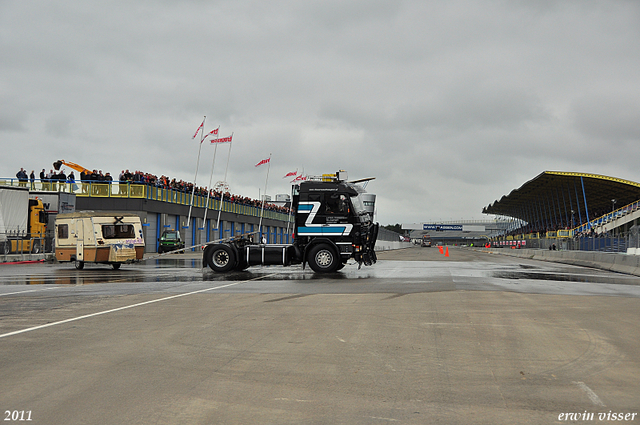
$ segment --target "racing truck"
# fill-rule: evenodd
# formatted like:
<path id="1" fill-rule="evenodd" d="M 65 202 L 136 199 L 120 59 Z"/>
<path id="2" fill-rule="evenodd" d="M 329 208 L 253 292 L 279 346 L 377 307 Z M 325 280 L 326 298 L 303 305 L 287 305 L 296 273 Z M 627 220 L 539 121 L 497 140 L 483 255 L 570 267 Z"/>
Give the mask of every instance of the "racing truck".
<path id="1" fill-rule="evenodd" d="M 331 273 L 342 269 L 350 259 L 354 259 L 359 265 L 373 265 L 376 261 L 375 244 L 380 224 L 373 222 L 375 195 L 366 193 L 364 186 L 357 184 L 372 179 L 365 179 L 352 182 L 346 181 L 346 173 L 340 172 L 334 174 L 326 174 L 320 177 L 310 177 L 292 187 L 292 212 L 294 216 L 293 244 L 266 244 L 253 240 L 251 236 L 242 236 L 219 242 L 213 242 L 206 245 L 203 252 L 203 262 L 216 272 L 242 271 L 251 266 L 260 265 L 275 265 L 288 266 L 302 264 L 303 270 L 307 263 L 315 273 Z"/>

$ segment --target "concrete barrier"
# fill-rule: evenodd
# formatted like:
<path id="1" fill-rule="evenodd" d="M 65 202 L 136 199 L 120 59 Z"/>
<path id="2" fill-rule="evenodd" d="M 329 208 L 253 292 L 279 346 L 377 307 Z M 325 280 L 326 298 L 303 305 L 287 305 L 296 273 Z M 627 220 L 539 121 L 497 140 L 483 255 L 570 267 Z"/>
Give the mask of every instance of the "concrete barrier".
<path id="1" fill-rule="evenodd" d="M 40 262 L 50 260 L 51 255 L 53 254 L 47 253 L 34 254 L 28 253 L 22 254 L 9 254 L 0 256 L 0 264 L 6 264 L 26 262 Z"/>
<path id="2" fill-rule="evenodd" d="M 481 251 L 493 254 L 498 254 L 530 259 L 555 262 L 605 270 L 638 276 L 640 276 L 640 255 L 629 255 L 625 253 L 612 253 L 588 251 L 552 251 L 540 249 L 504 249 L 482 248 Z"/>

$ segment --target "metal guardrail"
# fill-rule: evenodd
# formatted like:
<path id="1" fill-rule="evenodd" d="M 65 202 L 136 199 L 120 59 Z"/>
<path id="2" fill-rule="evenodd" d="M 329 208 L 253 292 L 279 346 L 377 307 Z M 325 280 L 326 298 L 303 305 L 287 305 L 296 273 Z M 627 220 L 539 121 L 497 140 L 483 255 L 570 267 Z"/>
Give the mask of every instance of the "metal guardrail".
<path id="1" fill-rule="evenodd" d="M 13 232 L 8 232 L 0 235 L 0 262 L 4 263 L 14 261 L 27 261 L 37 259 L 44 259 L 45 247 L 46 247 L 46 237 L 32 237 L 26 234 L 20 234 Z"/>
<path id="2" fill-rule="evenodd" d="M 154 200 L 187 206 L 191 204 L 191 193 L 134 182 L 100 182 L 88 181 L 64 182 L 49 180 L 38 180 L 22 182 L 14 178 L 0 179 L 0 185 L 26 187 L 32 190 L 53 191 L 67 193 L 72 193 L 79 197 L 110 198 L 132 198 Z M 193 207 L 204 208 L 208 206 L 209 210 L 234 213 L 242 215 L 260 217 L 262 208 L 224 200 L 221 209 L 220 200 L 212 198 L 207 199 L 207 195 L 193 195 Z M 289 215 L 285 213 L 264 209 L 263 218 L 289 222 Z"/>
<path id="3" fill-rule="evenodd" d="M 557 235 L 554 237 L 548 237 L 544 234 L 534 238 L 530 237 L 521 241 L 515 240 L 506 240 L 492 241 L 492 246 L 498 248 L 524 248 L 539 249 L 564 250 L 618 253 L 629 253 L 631 249 L 634 254 L 640 254 L 640 238 L 638 235 L 639 226 L 634 226 L 630 231 L 613 234 L 606 234 L 590 236 L 570 237 L 564 237 Z"/>

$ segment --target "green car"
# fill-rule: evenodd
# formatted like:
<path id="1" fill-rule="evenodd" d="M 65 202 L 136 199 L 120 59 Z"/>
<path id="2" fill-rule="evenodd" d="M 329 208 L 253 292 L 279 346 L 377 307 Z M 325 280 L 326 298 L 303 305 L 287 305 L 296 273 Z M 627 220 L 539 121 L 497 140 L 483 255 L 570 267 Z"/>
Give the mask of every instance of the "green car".
<path id="1" fill-rule="evenodd" d="M 184 248 L 185 246 L 181 239 L 179 232 L 174 230 L 165 230 L 159 240 L 158 253 L 168 252 Z M 183 253 L 185 252 L 181 251 Z"/>

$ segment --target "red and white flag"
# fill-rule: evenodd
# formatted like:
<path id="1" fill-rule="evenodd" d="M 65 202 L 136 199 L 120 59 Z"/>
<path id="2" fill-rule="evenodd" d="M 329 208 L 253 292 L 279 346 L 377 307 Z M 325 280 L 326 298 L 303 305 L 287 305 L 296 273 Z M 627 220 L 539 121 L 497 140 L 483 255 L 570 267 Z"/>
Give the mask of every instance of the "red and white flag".
<path id="1" fill-rule="evenodd" d="M 232 135 L 227 137 L 221 138 L 212 139 L 210 140 L 211 144 L 220 143 L 231 143 L 232 141 L 232 137 L 233 137 Z"/>
<path id="2" fill-rule="evenodd" d="M 191 138 L 194 139 L 195 139 L 199 131 L 203 128 L 204 123 L 204 119 L 203 121 L 198 128 L 195 133 L 193 137 Z"/>
<path id="3" fill-rule="evenodd" d="M 208 133 L 202 138 L 201 143 L 210 136 L 213 135 L 218 135 L 218 133 L 219 127 L 213 130 Z"/>
<path id="4" fill-rule="evenodd" d="M 285 178 L 295 176 L 297 175 L 297 169 L 296 171 L 290 172 L 286 174 L 283 178 Z"/>
<path id="5" fill-rule="evenodd" d="M 255 167 L 256 167 L 266 164 L 270 162 L 271 157 L 270 157 L 266 159 L 264 159 L 255 165 Z"/>
<path id="6" fill-rule="evenodd" d="M 300 174 L 294 179 L 290 182 L 293 183 L 303 181 L 304 181 L 308 178 L 307 177 Z"/>

